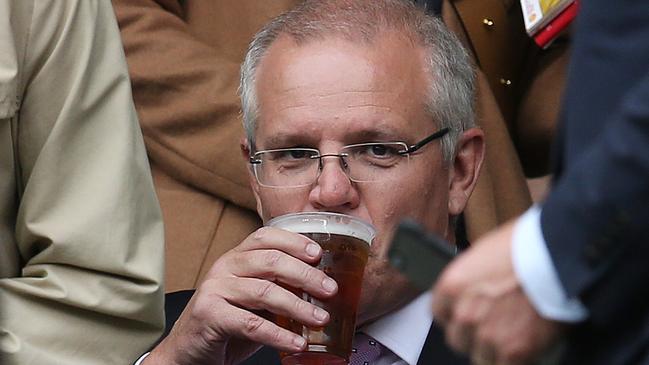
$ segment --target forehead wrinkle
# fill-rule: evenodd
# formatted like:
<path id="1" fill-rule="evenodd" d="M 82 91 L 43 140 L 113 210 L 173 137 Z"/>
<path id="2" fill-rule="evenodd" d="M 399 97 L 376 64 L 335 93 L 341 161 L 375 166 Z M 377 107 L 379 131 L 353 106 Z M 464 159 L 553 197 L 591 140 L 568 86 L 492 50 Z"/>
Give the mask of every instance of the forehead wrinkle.
<path id="1" fill-rule="evenodd" d="M 367 108 L 371 108 L 384 109 L 388 111 L 392 110 L 392 108 L 387 106 L 384 106 L 372 103 L 363 103 L 361 104 L 353 104 L 345 106 L 347 108 L 362 108 L 366 107 Z"/>
<path id="2" fill-rule="evenodd" d="M 287 105 L 279 104 L 275 109 L 279 112 L 289 110 L 297 110 L 311 107 L 311 105 L 307 103 L 302 103 L 300 104 L 293 104 Z"/>
<path id="3" fill-rule="evenodd" d="M 366 95 L 370 96 L 373 100 L 381 97 L 385 94 L 394 94 L 394 91 L 386 90 L 339 90 L 327 92 L 323 91 L 315 90 L 317 91 L 312 93 L 313 96 L 317 96 L 323 98 L 329 98 L 333 97 L 342 96 L 346 97 L 352 95 L 362 95 L 360 96 Z"/>
<path id="4" fill-rule="evenodd" d="M 379 109 L 387 111 L 391 111 L 394 109 L 392 107 L 386 106 L 381 103 L 377 101 L 359 101 L 354 104 L 354 100 L 350 100 L 346 99 L 345 105 L 340 105 L 346 109 L 361 108 L 370 108 Z M 296 110 L 314 107 L 318 107 L 313 103 L 301 102 L 293 101 L 292 99 L 290 103 L 278 103 L 276 106 L 276 110 L 279 111 Z M 325 100 L 330 97 L 334 97 L 334 95 L 328 95 L 326 96 L 319 96 L 320 100 Z"/>
<path id="5" fill-rule="evenodd" d="M 340 96 L 357 95 L 369 95 L 375 98 L 383 94 L 395 94 L 395 91 L 390 89 L 383 90 L 379 89 L 344 90 L 326 90 L 326 85 L 319 83 L 314 85 L 309 84 L 290 86 L 285 86 L 281 88 L 277 88 L 274 92 L 278 94 L 290 94 L 283 97 L 291 97 L 293 93 L 298 93 L 302 96 L 315 96 L 325 98 Z M 330 84 L 337 88 L 338 83 L 331 82 Z"/>
<path id="6" fill-rule="evenodd" d="M 349 104 L 344 106 L 344 108 L 349 109 L 366 108 L 381 109 L 387 111 L 393 110 L 393 108 L 391 107 L 381 105 L 372 103 L 363 103 L 361 104 Z M 302 103 L 304 104 L 290 105 L 283 105 L 277 107 L 277 111 L 281 112 L 282 111 L 303 109 L 312 107 L 311 104 Z M 334 118 L 339 118 L 337 117 L 331 117 Z"/>

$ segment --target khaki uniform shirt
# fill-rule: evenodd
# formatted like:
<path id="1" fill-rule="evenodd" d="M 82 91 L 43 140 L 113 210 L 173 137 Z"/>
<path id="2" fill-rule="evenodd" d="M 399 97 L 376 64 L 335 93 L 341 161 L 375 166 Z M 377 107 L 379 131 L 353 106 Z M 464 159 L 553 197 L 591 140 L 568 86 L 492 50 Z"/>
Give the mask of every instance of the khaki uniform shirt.
<path id="1" fill-rule="evenodd" d="M 124 56 L 113 11 L 109 0 L 0 0 L 0 364 L 27 364 L 128 364 L 138 357 L 160 335 L 163 325 L 163 225 L 133 104 Z"/>

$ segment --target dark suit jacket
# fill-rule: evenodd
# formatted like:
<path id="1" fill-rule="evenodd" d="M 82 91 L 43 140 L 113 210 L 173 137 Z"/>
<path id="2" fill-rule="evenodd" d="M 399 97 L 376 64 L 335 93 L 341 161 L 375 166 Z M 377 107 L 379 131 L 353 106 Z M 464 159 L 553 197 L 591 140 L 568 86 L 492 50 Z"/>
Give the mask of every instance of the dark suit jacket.
<path id="1" fill-rule="evenodd" d="M 427 365 L 431 364 L 448 365 L 469 365 L 469 361 L 464 358 L 457 355 L 446 347 L 442 331 L 437 326 L 432 326 L 426 341 L 426 343 L 418 361 L 418 365 Z M 167 294 L 165 303 L 166 321 L 166 327 L 164 336 L 166 336 L 179 316 L 194 292 L 193 290 L 186 290 Z M 240 365 L 266 365 L 279 364 L 279 357 L 277 351 L 269 347 L 264 347 Z"/>
<path id="2" fill-rule="evenodd" d="M 646 294 L 649 283 L 649 65 L 649 4 L 645 1 L 617 0 L 582 0 L 573 39 L 573 51 L 569 71 L 557 157 L 556 184 L 543 209 L 541 220 L 543 233 L 561 281 L 569 296 L 580 296 L 590 313 L 588 321 L 577 328 L 570 338 L 566 364 L 637 364 L 639 355 L 649 344 L 649 301 Z"/>

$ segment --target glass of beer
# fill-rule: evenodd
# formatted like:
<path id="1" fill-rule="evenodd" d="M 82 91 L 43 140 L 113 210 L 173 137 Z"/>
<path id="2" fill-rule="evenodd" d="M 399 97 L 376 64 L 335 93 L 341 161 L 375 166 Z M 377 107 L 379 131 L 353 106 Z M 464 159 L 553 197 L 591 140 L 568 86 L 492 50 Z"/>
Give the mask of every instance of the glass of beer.
<path id="1" fill-rule="evenodd" d="M 342 365 L 347 364 L 351 349 L 365 266 L 367 262 L 371 242 L 376 232 L 373 226 L 355 217 L 343 214 L 323 212 L 307 212 L 279 216 L 269 221 L 266 225 L 302 234 L 317 242 L 322 248 L 322 257 L 317 267 L 337 282 L 338 288 L 336 295 L 328 299 L 316 298 L 300 290 L 284 286 L 302 299 L 326 310 L 330 315 L 330 321 L 323 327 L 310 327 L 290 318 L 275 316 L 278 325 L 302 336 L 308 341 L 306 351 L 297 353 L 280 353 L 282 365 Z"/>

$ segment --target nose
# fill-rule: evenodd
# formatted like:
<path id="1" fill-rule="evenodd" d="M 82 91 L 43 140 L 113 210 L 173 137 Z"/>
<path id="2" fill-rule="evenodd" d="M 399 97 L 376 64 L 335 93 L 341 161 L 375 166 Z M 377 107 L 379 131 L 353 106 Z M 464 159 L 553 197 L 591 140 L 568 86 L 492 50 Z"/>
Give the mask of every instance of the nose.
<path id="1" fill-rule="evenodd" d="M 318 178 L 311 191 L 310 190 L 309 200 L 312 206 L 317 209 L 345 213 L 359 206 L 360 199 L 359 192 L 347 175 L 344 169 L 344 161 L 338 156 L 326 156 L 322 161 L 322 168 Z"/>

